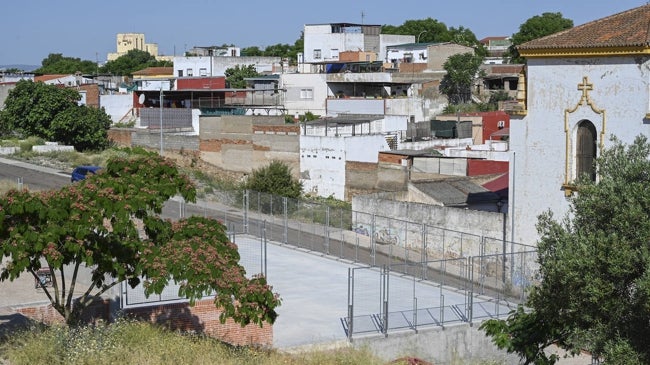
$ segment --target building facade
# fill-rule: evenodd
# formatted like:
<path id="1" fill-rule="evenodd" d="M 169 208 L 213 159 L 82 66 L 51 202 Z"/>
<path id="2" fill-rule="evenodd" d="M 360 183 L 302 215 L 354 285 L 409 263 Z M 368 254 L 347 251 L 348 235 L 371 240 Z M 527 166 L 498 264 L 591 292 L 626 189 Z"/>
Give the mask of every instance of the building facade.
<path id="1" fill-rule="evenodd" d="M 650 45 L 648 41 L 648 24 L 650 20 L 650 5 L 645 5 L 523 44 L 519 48 L 519 53 L 527 59 L 525 90 L 519 90 L 519 106 L 513 109 L 510 126 L 510 147 L 512 152 L 510 167 L 510 236 L 514 241 L 534 245 L 539 236 L 535 228 L 539 214 L 549 210 L 559 219 L 569 212 L 569 197 L 576 192 L 572 183 L 584 173 L 597 180 L 592 162 L 611 144 L 610 138 L 614 136 L 628 145 L 640 134 L 650 135 Z"/>

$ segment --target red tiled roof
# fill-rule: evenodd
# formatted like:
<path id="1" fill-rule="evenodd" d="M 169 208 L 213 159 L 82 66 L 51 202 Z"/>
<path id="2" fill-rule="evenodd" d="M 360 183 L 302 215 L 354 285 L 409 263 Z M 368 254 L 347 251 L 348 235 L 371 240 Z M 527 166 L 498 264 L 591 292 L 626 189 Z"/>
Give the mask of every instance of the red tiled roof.
<path id="1" fill-rule="evenodd" d="M 510 174 L 506 173 L 482 185 L 484 188 L 490 191 L 495 192 L 504 191 L 502 190 L 508 189 L 509 185 L 509 175 Z"/>
<path id="2" fill-rule="evenodd" d="M 518 46 L 519 51 L 545 49 L 601 48 L 624 47 L 648 47 L 650 43 L 650 35 L 649 31 L 650 21 L 650 5 L 644 5 L 632 9 L 574 27 L 557 33 L 522 44 Z"/>
<path id="3" fill-rule="evenodd" d="M 144 76 L 167 75 L 173 75 L 173 67 L 150 67 L 134 72 L 133 71 L 133 75 Z"/>
<path id="4" fill-rule="evenodd" d="M 34 79 L 35 82 L 44 82 L 53 80 L 70 76 L 70 74 L 49 74 L 47 75 L 35 76 Z"/>

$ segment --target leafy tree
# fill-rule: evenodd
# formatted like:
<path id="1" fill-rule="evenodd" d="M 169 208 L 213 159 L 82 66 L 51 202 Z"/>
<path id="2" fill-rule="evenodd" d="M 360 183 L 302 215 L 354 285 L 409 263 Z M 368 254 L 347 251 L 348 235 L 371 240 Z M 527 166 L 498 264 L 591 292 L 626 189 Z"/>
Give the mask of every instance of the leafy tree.
<path id="1" fill-rule="evenodd" d="M 228 87 L 232 88 L 241 89 L 246 87 L 246 83 L 245 78 L 256 77 L 260 75 L 253 64 L 249 64 L 251 65 L 243 66 L 237 65 L 233 68 L 229 68 L 225 70 L 226 82 Z"/>
<path id="2" fill-rule="evenodd" d="M 429 18 L 418 20 L 407 20 L 401 26 L 383 25 L 381 29 L 381 34 L 390 34 L 413 35 L 416 37 L 416 41 L 423 43 L 451 42 L 475 48 L 481 55 L 485 55 L 486 51 L 480 43 L 473 32 L 469 29 L 462 26 L 449 28 L 443 23 L 429 17 Z"/>
<path id="3" fill-rule="evenodd" d="M 499 348 L 519 354 L 526 363 L 553 364 L 558 358 L 544 354 L 544 349 L 552 343 L 573 353 L 584 349 L 603 359 L 608 364 L 646 364 L 650 362 L 650 221 L 650 145 L 646 136 L 640 135 L 628 146 L 613 138 L 613 145 L 604 151 L 596 162 L 598 181 L 592 181 L 589 175 L 577 181 L 578 194 L 570 198 L 570 215 L 557 222 L 549 212 L 540 216 L 538 226 L 541 236 L 538 246 L 541 283 L 533 288 L 524 307 L 520 307 L 505 320 L 489 320 L 481 326 Z"/>
<path id="4" fill-rule="evenodd" d="M 251 46 L 253 47 L 247 47 L 242 49 L 241 51 L 241 55 L 249 57 L 262 56 L 264 55 L 264 53 L 260 48 L 256 46 Z"/>
<path id="5" fill-rule="evenodd" d="M 290 167 L 286 163 L 279 161 L 273 161 L 267 166 L 254 170 L 244 185 L 244 189 L 267 193 L 292 198 L 297 198 L 301 196 L 302 192 L 302 183 L 297 179 L 293 178 Z"/>
<path id="6" fill-rule="evenodd" d="M 108 62 L 101 68 L 100 72 L 108 74 L 130 76 L 135 72 L 150 67 L 157 67 L 172 66 L 172 63 L 168 61 L 157 61 L 155 57 L 145 51 L 135 49 L 128 51 L 126 55 L 121 56 L 114 60 Z"/>
<path id="7" fill-rule="evenodd" d="M 81 60 L 80 58 L 66 57 L 59 53 L 54 54 L 49 54 L 48 57 L 42 60 L 42 66 L 34 71 L 35 73 L 48 74 L 73 74 L 80 71 L 83 74 L 96 74 L 98 70 L 98 65 L 94 62 L 86 60 Z"/>
<path id="8" fill-rule="evenodd" d="M 15 88 L 11 90 L 5 102 L 5 107 L 0 113 L 0 130 L 3 134 L 16 133 L 23 137 L 33 136 L 74 146 L 79 151 L 105 149 L 109 144 L 107 132 L 112 122 L 104 110 L 76 104 L 81 97 L 76 90 L 27 80 L 22 80 L 17 83 Z"/>
<path id="9" fill-rule="evenodd" d="M 17 133 L 24 137 L 33 136 L 40 137 L 50 141 L 53 137 L 53 131 L 50 125 L 57 115 L 65 110 L 76 106 L 81 97 L 76 90 L 55 86 L 29 80 L 20 80 L 9 93 L 6 100 L 4 109 L 0 111 L 0 130 Z"/>
<path id="10" fill-rule="evenodd" d="M 54 140 L 65 144 L 74 146 L 76 150 L 80 151 L 93 150 L 103 150 L 109 146 L 108 134 L 107 131 L 111 128 L 112 121 L 110 117 L 103 108 L 99 109 L 83 105 L 79 106 L 73 106 L 57 114 L 51 124 L 52 134 Z"/>
<path id="11" fill-rule="evenodd" d="M 572 20 L 563 17 L 561 13 L 552 13 L 548 12 L 530 18 L 520 25 L 518 32 L 511 36 L 512 43 L 505 57 L 509 57 L 511 63 L 525 63 L 524 59 L 520 57 L 516 47 L 526 42 L 546 36 L 563 30 L 572 28 L 574 25 Z"/>
<path id="12" fill-rule="evenodd" d="M 68 324 L 77 324 L 85 307 L 95 298 L 124 281 L 133 287 L 143 281 L 146 294 L 160 293 L 170 281 L 181 283 L 179 294 L 188 298 L 191 303 L 205 295 L 216 293 L 214 304 L 224 310 L 220 320 L 231 318 L 239 324 L 273 322 L 277 316 L 275 309 L 280 302 L 263 277 L 246 278 L 244 270 L 238 263 L 239 255 L 236 246 L 228 241 L 224 226 L 214 219 L 194 217 L 174 223 L 160 218 L 163 205 L 170 197 L 180 193 L 187 201 L 195 201 L 196 190 L 187 177 L 179 173 L 174 163 L 157 155 L 140 150 L 130 156 L 112 158 L 100 173 L 75 184 L 65 186 L 58 191 L 34 192 L 12 190 L 0 199 L 0 257 L 7 258 L 6 264 L 0 271 L 0 280 L 13 280 L 24 274 L 30 275 L 37 279 L 37 270 L 48 267 L 53 279 L 51 288 L 42 286 L 44 293 Z M 80 273 L 84 266 L 90 269 L 91 283 L 80 297 L 73 298 Z"/>
<path id="13" fill-rule="evenodd" d="M 450 35 L 446 25 L 443 23 L 429 17 L 421 20 L 407 20 L 401 26 L 383 25 L 381 29 L 381 34 L 394 34 L 419 36 L 419 41 L 423 43 L 436 42 L 445 42 L 450 40 Z"/>
<path id="14" fill-rule="evenodd" d="M 476 80 L 481 74 L 479 70 L 484 58 L 470 53 L 451 55 L 444 64 L 443 67 L 447 72 L 442 80 L 439 88 L 441 93 L 447 96 L 450 104 L 458 104 L 471 102 L 472 98 L 472 88 Z"/>

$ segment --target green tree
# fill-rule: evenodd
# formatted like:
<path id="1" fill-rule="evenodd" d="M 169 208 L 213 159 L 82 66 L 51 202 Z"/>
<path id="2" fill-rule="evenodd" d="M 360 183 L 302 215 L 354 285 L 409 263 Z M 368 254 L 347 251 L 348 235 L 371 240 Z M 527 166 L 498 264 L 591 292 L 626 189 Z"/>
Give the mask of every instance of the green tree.
<path id="1" fill-rule="evenodd" d="M 253 170 L 253 171 L 244 185 L 244 189 L 267 193 L 292 198 L 299 198 L 302 193 L 302 183 L 293 177 L 291 169 L 286 163 L 273 160 L 269 165 Z"/>
<path id="2" fill-rule="evenodd" d="M 478 78 L 481 76 L 480 67 L 483 61 L 483 57 L 470 53 L 451 55 L 444 64 L 443 67 L 446 73 L 441 82 L 439 89 L 442 94 L 446 95 L 450 104 L 459 104 L 471 102 L 472 98 L 472 88 Z"/>
<path id="3" fill-rule="evenodd" d="M 252 47 L 247 47 L 242 49 L 241 51 L 241 55 L 243 56 L 250 57 L 263 56 L 264 54 L 263 50 L 256 46 L 250 46 Z"/>
<path id="4" fill-rule="evenodd" d="M 4 109 L 0 111 L 0 130 L 16 133 L 23 137 L 35 136 L 49 140 L 53 140 L 53 131 L 50 125 L 58 114 L 70 108 L 76 107 L 81 97 L 77 91 L 72 89 L 59 87 L 29 80 L 20 80 L 9 93 L 6 100 Z"/>
<path id="5" fill-rule="evenodd" d="M 194 217 L 174 223 L 160 218 L 163 205 L 170 197 L 179 194 L 189 201 L 195 201 L 196 189 L 185 175 L 180 174 L 174 163 L 155 154 L 141 151 L 125 156 L 112 158 L 100 173 L 75 184 L 65 186 L 58 191 L 34 192 L 13 190 L 0 198 L 0 256 L 8 259 L 0 272 L 0 280 L 13 280 L 24 274 L 30 275 L 37 279 L 37 270 L 48 267 L 53 279 L 51 288 L 42 286 L 43 291 L 57 311 L 63 316 L 68 324 L 77 324 L 85 307 L 94 299 L 125 280 L 132 288 L 143 281 L 146 294 L 159 293 L 172 281 L 180 283 L 179 294 L 193 301 L 216 292 L 214 304 L 224 310 L 220 320 L 231 318 L 239 324 L 273 322 L 277 316 L 275 309 L 279 304 L 279 299 L 267 284 L 264 277 L 246 278 L 244 270 L 239 264 L 238 248 L 227 239 L 224 226 L 214 219 Z M 84 267 L 89 268 L 91 282 L 80 297 L 74 298 L 76 285 L 81 285 L 78 279 Z"/>
<path id="6" fill-rule="evenodd" d="M 77 106 L 75 105 L 57 114 L 51 123 L 52 135 L 55 141 L 74 146 L 76 150 L 80 151 L 93 150 L 103 150 L 109 146 L 108 131 L 111 127 L 112 121 L 103 108 L 99 109 L 83 105 Z"/>
<path id="7" fill-rule="evenodd" d="M 650 364 L 650 229 L 650 144 L 645 136 L 638 136 L 629 147 L 613 138 L 611 147 L 603 151 L 595 164 L 599 180 L 593 182 L 589 175 L 575 182 L 579 193 L 570 198 L 570 215 L 557 222 L 549 212 L 540 216 L 538 226 L 541 237 L 538 244 L 538 255 L 541 283 L 532 288 L 525 305 L 510 315 L 507 320 L 489 320 L 481 326 L 498 347 L 520 355 L 527 363 L 552 364 L 557 358 L 545 355 L 543 350 L 552 343 L 573 353 L 585 349 L 609 364 Z"/>
<path id="8" fill-rule="evenodd" d="M 237 65 L 233 68 L 228 68 L 225 70 L 226 84 L 231 88 L 242 89 L 246 87 L 246 83 L 245 78 L 256 77 L 260 75 L 253 64 L 249 64 L 251 65 L 243 66 Z"/>
<path id="9" fill-rule="evenodd" d="M 80 58 L 66 57 L 59 53 L 52 53 L 54 54 L 49 54 L 47 58 L 43 59 L 41 67 L 35 70 L 34 73 L 49 74 L 73 74 L 80 71 L 83 74 L 96 74 L 98 70 L 98 65 L 94 62 L 86 60 L 81 60 Z"/>
<path id="10" fill-rule="evenodd" d="M 381 28 L 381 34 L 415 35 L 416 39 L 419 35 L 419 41 L 422 43 L 437 42 L 443 42 L 450 41 L 451 36 L 445 24 L 429 17 L 429 18 L 418 20 L 407 20 L 401 26 L 383 25 Z"/>
<path id="11" fill-rule="evenodd" d="M 119 75 L 130 76 L 135 72 L 150 67 L 157 67 L 172 66 L 173 64 L 168 61 L 157 61 L 155 57 L 145 51 L 135 49 L 127 52 L 128 53 L 112 61 L 107 62 L 100 70 L 101 73 Z"/>
<path id="12" fill-rule="evenodd" d="M 520 25 L 518 32 L 511 36 L 512 43 L 505 57 L 510 57 L 510 63 L 525 63 L 525 60 L 519 56 L 519 52 L 517 50 L 517 46 L 529 41 L 543 37 L 563 30 L 572 28 L 574 25 L 572 20 L 563 17 L 561 13 L 553 13 L 548 12 L 530 18 Z"/>

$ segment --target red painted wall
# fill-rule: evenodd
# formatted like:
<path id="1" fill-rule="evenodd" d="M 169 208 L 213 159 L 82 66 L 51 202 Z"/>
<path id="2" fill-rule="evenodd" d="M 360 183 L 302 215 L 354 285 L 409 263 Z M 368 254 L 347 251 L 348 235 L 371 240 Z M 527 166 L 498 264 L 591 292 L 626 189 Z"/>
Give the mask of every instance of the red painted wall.
<path id="1" fill-rule="evenodd" d="M 483 142 L 490 140 L 490 135 L 504 128 L 509 128 L 510 118 L 508 114 L 502 111 L 497 111 L 491 112 L 480 113 L 483 118 Z M 503 126 L 499 128 L 499 122 L 502 121 Z M 494 140 L 499 140 L 499 137 L 495 137 Z"/>
<path id="2" fill-rule="evenodd" d="M 219 77 L 211 77 L 189 78 L 178 78 L 176 81 L 176 90 L 194 89 L 213 90 L 220 89 L 224 89 L 226 84 L 224 75 Z"/>
<path id="3" fill-rule="evenodd" d="M 509 167 L 509 163 L 506 161 L 480 160 L 476 159 L 468 159 L 467 161 L 468 165 L 467 174 L 469 176 L 488 175 L 493 174 L 504 173 L 508 172 Z"/>

